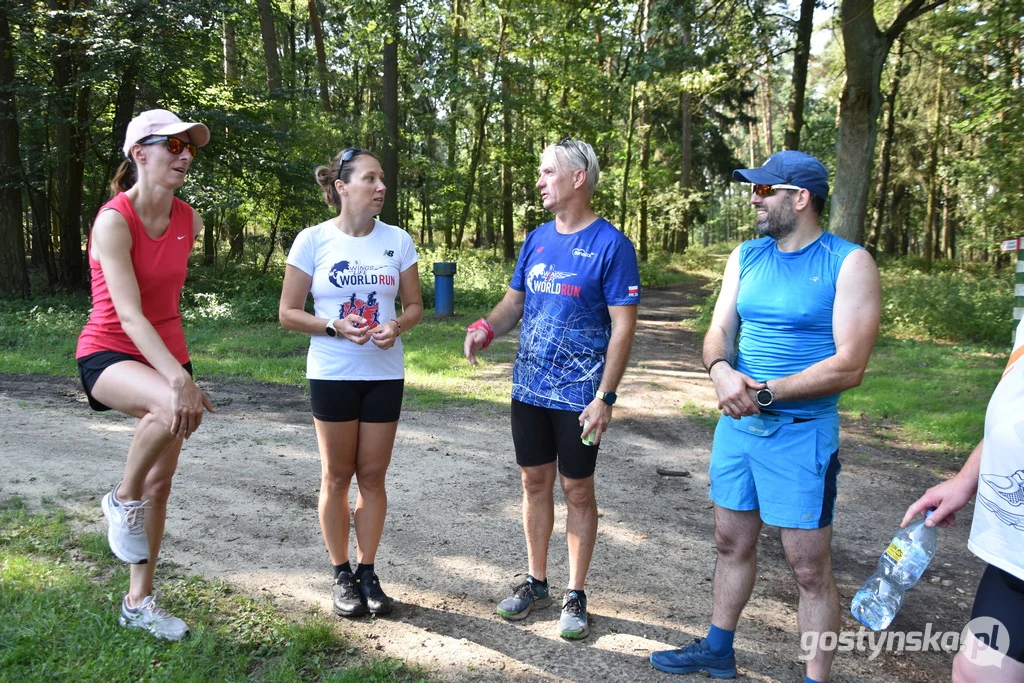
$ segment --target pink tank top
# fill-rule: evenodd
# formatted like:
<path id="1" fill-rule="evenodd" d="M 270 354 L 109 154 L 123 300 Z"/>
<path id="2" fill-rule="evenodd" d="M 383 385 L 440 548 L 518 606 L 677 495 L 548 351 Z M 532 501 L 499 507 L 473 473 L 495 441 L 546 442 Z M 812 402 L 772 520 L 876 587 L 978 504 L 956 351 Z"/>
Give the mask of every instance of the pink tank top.
<path id="1" fill-rule="evenodd" d="M 148 235 L 131 201 L 125 193 L 120 193 L 103 206 L 98 213 L 111 209 L 121 214 L 127 222 L 132 240 L 130 257 L 140 291 L 143 314 L 153 326 L 169 350 L 180 363 L 186 364 L 189 360 L 179 309 L 180 296 L 185 280 L 188 260 L 194 242 L 193 213 L 190 205 L 173 197 L 170 222 L 164 234 L 156 240 Z M 89 253 L 92 305 L 90 317 L 79 338 L 76 353 L 78 359 L 100 351 L 114 351 L 144 359 L 143 355 L 124 331 L 111 299 L 100 263 L 92 257 L 90 248 Z"/>

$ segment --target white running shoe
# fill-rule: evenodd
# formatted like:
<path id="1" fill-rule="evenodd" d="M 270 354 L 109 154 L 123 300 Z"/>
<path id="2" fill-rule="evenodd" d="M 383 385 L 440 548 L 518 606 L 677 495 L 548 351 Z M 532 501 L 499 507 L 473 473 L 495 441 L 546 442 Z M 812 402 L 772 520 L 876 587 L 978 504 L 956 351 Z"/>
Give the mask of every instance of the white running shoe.
<path id="1" fill-rule="evenodd" d="M 180 641 L 191 633 L 185 622 L 169 613 L 157 604 L 153 596 L 147 596 L 137 608 L 129 608 L 127 594 L 123 599 L 119 623 L 123 626 L 145 629 L 158 638 L 173 641 Z"/>
<path id="2" fill-rule="evenodd" d="M 135 564 L 146 564 L 149 559 L 149 545 L 144 526 L 145 510 L 148 501 L 119 502 L 116 498 L 115 493 L 117 485 L 101 500 L 101 506 L 108 523 L 108 543 L 113 553 L 124 562 Z"/>

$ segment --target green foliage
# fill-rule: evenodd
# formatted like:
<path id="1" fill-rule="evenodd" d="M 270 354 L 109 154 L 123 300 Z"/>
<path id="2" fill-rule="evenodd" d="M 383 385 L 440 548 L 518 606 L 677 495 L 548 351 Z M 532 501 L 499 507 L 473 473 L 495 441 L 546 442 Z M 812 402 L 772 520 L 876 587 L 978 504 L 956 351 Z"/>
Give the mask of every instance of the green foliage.
<path id="1" fill-rule="evenodd" d="M 951 345 L 924 341 L 881 338 L 876 346 L 861 386 L 844 393 L 839 407 L 854 416 L 864 415 L 882 431 L 895 428 L 895 432 L 888 435 L 918 442 L 965 457 L 982 437 L 986 405 L 1005 365 L 1009 347 L 1008 338 L 1003 347 L 1006 351 L 992 352 L 983 347 L 970 344 Z"/>
<path id="2" fill-rule="evenodd" d="M 929 275 L 908 262 L 890 262 L 880 268 L 883 295 L 882 332 L 893 337 L 956 342 L 973 342 L 1003 346 L 1008 343 L 1013 329 L 1013 274 L 1010 270 L 994 271 L 986 267 L 937 269 Z"/>
<path id="3" fill-rule="evenodd" d="M 167 681 L 319 680 L 344 681 L 424 681 L 421 674 L 394 660 L 369 659 L 344 640 L 331 620 L 314 615 L 298 622 L 285 618 L 271 602 L 238 595 L 224 582 L 210 582 L 197 577 L 171 577 L 159 586 L 161 604 L 190 623 L 193 635 L 180 643 L 162 642 L 139 630 L 121 627 L 117 622 L 123 587 L 127 585 L 127 570 L 107 551 L 86 563 L 73 559 L 73 554 L 81 551 L 80 541 L 71 531 L 66 514 L 58 509 L 30 515 L 20 501 L 10 499 L 0 504 L 0 612 L 5 616 L 0 623 L 0 679 L 15 681 L 73 680 L 80 681 L 140 680 Z"/>

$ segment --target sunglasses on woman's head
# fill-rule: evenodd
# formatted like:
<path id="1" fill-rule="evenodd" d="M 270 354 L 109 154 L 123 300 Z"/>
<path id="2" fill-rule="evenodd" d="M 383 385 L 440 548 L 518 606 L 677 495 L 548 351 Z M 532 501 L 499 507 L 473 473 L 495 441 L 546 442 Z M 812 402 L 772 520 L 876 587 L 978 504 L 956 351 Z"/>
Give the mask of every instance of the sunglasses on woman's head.
<path id="1" fill-rule="evenodd" d="M 337 179 L 341 181 L 341 176 L 343 165 L 364 150 L 355 147 L 351 147 L 343 151 L 340 159 Z"/>
<path id="2" fill-rule="evenodd" d="M 785 189 L 788 190 L 800 190 L 805 188 L 787 184 L 777 184 L 773 185 L 765 184 L 753 184 L 753 192 L 758 196 L 763 198 L 773 196 L 777 190 Z"/>
<path id="3" fill-rule="evenodd" d="M 198 147 L 193 143 L 184 141 L 178 138 L 167 136 L 155 136 L 145 138 L 137 143 L 144 146 L 151 145 L 163 142 L 170 153 L 176 155 L 181 153 L 184 149 L 188 149 L 191 155 L 195 157 L 198 151 Z"/>

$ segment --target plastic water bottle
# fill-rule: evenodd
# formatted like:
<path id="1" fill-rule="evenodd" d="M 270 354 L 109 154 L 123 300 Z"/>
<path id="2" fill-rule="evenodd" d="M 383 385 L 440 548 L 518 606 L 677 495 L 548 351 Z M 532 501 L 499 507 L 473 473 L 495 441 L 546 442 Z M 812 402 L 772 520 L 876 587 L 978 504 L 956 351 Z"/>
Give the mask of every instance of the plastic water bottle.
<path id="1" fill-rule="evenodd" d="M 925 526 L 923 518 L 900 530 L 878 560 L 877 570 L 864 584 L 852 600 L 851 609 L 853 616 L 873 631 L 883 630 L 890 625 L 902 605 L 904 593 L 916 585 L 935 553 L 937 545 L 937 528 Z M 932 514 L 928 510 L 926 517 Z"/>

